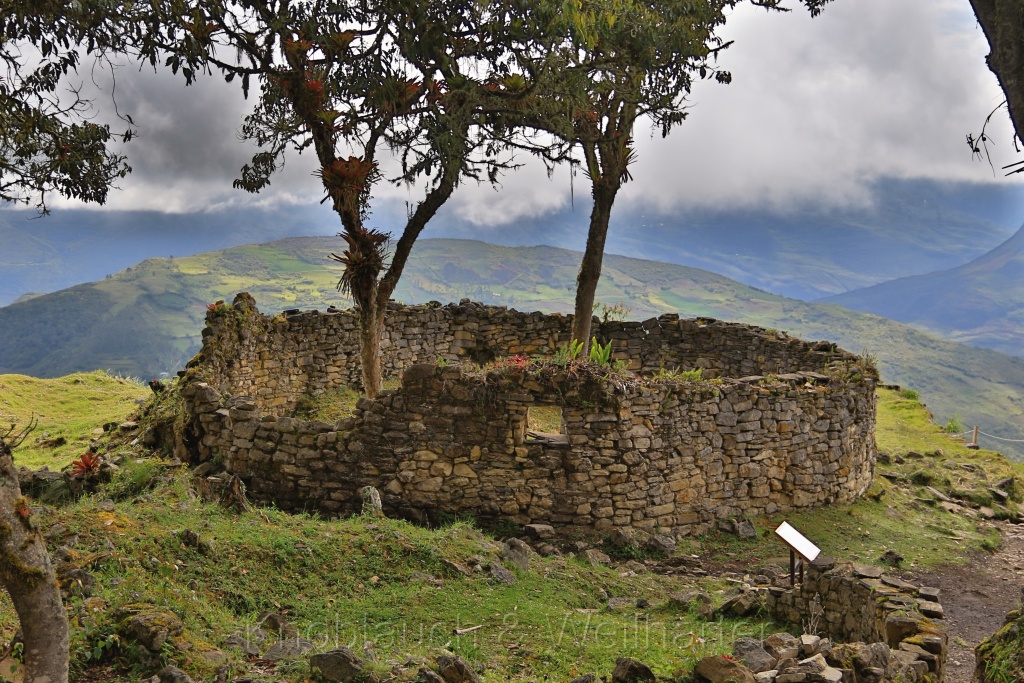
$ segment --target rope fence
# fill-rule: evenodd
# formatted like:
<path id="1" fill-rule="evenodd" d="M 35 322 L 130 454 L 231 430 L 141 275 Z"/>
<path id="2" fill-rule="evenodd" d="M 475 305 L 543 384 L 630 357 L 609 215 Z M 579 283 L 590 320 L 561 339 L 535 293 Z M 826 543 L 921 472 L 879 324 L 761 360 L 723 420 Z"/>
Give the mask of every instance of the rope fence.
<path id="1" fill-rule="evenodd" d="M 978 433 L 987 437 L 995 439 L 1000 441 L 1016 443 L 1024 443 L 1024 439 L 1011 439 L 997 436 L 986 433 L 979 430 Z"/>
<path id="2" fill-rule="evenodd" d="M 979 448 L 978 441 L 978 436 L 980 435 L 1003 442 L 1014 443 L 1024 443 L 1024 439 L 1013 439 L 994 435 L 980 430 L 976 425 L 973 429 L 962 432 L 948 434 L 952 437 L 965 439 L 970 438 L 970 443 L 966 444 L 971 448 Z"/>

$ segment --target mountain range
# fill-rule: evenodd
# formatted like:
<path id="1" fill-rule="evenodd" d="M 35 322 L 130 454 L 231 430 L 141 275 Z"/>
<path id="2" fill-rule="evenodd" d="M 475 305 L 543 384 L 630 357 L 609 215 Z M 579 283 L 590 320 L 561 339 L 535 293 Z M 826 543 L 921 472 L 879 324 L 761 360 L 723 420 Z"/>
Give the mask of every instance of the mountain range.
<path id="1" fill-rule="evenodd" d="M 873 184 L 866 202 L 833 208 L 807 204 L 782 209 L 767 207 L 684 208 L 665 210 L 635 202 L 620 201 L 613 212 L 607 247 L 609 252 L 688 265 L 717 272 L 749 285 L 797 299 L 811 300 L 874 285 L 889 280 L 957 267 L 987 252 L 1011 236 L 1024 218 L 1024 192 L 1016 185 L 885 179 Z M 182 256 L 291 236 L 332 235 L 338 231 L 338 220 L 327 208 L 313 205 L 272 208 L 226 208 L 186 214 L 76 210 L 55 210 L 48 216 L 10 210 L 0 212 L 0 307 L 31 294 L 45 293 L 103 278 L 150 257 Z M 505 246 L 549 245 L 571 249 L 583 248 L 589 214 L 589 201 L 576 201 L 574 205 L 535 217 L 520 217 L 510 224 L 479 225 L 460 217 L 454 208 L 445 210 L 431 223 L 425 236 L 480 239 Z M 391 231 L 406 214 L 400 202 L 378 202 L 369 224 Z"/>
<path id="2" fill-rule="evenodd" d="M 1024 227 L 1010 239 L 982 256 L 956 268 L 894 280 L 824 299 L 851 309 L 869 312 L 930 330 L 956 341 L 993 349 L 1016 356 L 1024 356 Z"/>
<path id="3" fill-rule="evenodd" d="M 325 257 L 338 246 L 334 237 L 307 237 L 233 248 L 187 257 L 149 259 L 106 278 L 0 308 L 0 372 L 54 377 L 78 370 L 104 369 L 146 378 L 178 369 L 198 348 L 207 303 L 249 290 L 263 312 L 348 305 L 333 289 L 340 271 Z M 965 424 L 979 424 L 985 432 L 1009 439 L 1024 437 L 1024 360 L 957 343 L 872 314 L 852 311 L 833 304 L 803 302 L 775 295 L 700 269 L 660 262 L 608 255 L 598 295 L 601 303 L 626 305 L 632 318 L 641 319 L 666 312 L 741 321 L 786 331 L 809 340 L 829 339 L 852 351 L 876 356 L 885 380 L 917 389 L 941 421 L 957 414 Z M 572 306 L 580 253 L 551 247 L 509 248 L 469 240 L 427 239 L 418 242 L 394 298 L 407 302 L 475 300 L 529 310 L 569 312 Z M 1008 443 L 999 444 L 1009 454 L 1024 456 Z"/>
<path id="4" fill-rule="evenodd" d="M 954 268 L 984 254 L 1011 236 L 1024 220 L 1024 194 L 1020 186 L 897 179 L 885 179 L 872 185 L 868 203 L 834 207 L 805 204 L 782 210 L 769 207 L 691 208 L 667 211 L 648 206 L 617 205 L 613 211 L 606 252 L 675 263 L 710 270 L 743 283 L 791 298 L 811 300 L 855 290 L 897 278 Z M 534 218 L 520 218 L 507 230 L 487 228 L 457 220 L 443 223 L 431 236 L 471 238 L 508 246 L 548 245 L 583 250 L 590 203 L 581 210 L 562 210 Z"/>

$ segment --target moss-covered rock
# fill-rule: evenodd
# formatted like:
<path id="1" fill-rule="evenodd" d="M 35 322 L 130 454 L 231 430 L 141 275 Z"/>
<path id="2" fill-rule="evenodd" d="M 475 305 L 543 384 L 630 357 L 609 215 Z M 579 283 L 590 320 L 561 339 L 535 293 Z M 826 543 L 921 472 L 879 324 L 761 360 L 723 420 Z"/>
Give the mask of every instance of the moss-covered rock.
<path id="1" fill-rule="evenodd" d="M 1004 627 L 980 643 L 975 649 L 977 663 L 974 677 L 975 683 L 1024 683 L 1024 611 L 1014 610 L 1008 613 Z"/>

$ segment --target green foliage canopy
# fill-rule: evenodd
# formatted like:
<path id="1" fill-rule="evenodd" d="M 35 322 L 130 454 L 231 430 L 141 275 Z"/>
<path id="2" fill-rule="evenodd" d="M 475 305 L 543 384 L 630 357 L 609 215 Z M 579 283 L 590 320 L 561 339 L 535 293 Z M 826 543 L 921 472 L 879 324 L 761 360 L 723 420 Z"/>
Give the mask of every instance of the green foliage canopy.
<path id="1" fill-rule="evenodd" d="M 115 15 L 105 4 L 95 0 L 68 3 L 51 0 L 0 0 L 0 202 L 33 203 L 45 213 L 47 196 L 53 192 L 88 202 L 105 203 L 110 185 L 131 171 L 123 156 L 108 146 L 117 138 L 127 141 L 135 134 L 130 124 L 126 133 L 115 135 L 108 126 L 88 120 L 93 106 L 67 80 L 87 59 L 102 58 L 105 50 L 118 47 L 120 36 Z"/>
<path id="2" fill-rule="evenodd" d="M 716 54 L 729 46 L 716 33 L 739 0 L 552 0 L 538 3 L 524 2 L 517 10 L 523 16 L 544 17 L 530 26 L 537 32 L 534 41 L 554 54 L 540 53 L 540 60 L 527 66 L 527 71 L 537 75 L 535 91 L 530 99 L 492 118 L 492 134 L 511 145 L 528 148 L 551 162 L 567 159 L 578 149 L 584 173 L 590 181 L 594 203 L 586 248 L 577 284 L 573 337 L 585 343 L 590 337 L 591 317 L 611 211 L 619 188 L 631 178 L 629 167 L 637 159 L 632 145 L 636 121 L 646 116 L 665 136 L 687 116 L 686 98 L 695 79 L 713 78 L 722 83 L 730 82 L 731 74 L 714 66 Z M 778 0 L 752 0 L 753 4 L 772 10 L 785 10 Z M 828 0 L 803 0 L 814 16 Z M 536 143 L 552 136 L 561 143 L 554 155 L 548 145 Z"/>

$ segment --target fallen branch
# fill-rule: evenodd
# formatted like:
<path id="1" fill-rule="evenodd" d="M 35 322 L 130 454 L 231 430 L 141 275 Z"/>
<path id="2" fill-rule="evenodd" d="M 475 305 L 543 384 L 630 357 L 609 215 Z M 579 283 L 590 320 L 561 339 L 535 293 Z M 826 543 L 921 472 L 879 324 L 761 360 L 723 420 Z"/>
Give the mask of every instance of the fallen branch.
<path id="1" fill-rule="evenodd" d="M 483 628 L 483 624 L 471 627 L 465 628 L 457 628 L 453 629 L 454 635 L 459 636 L 467 634 L 478 630 Z"/>

